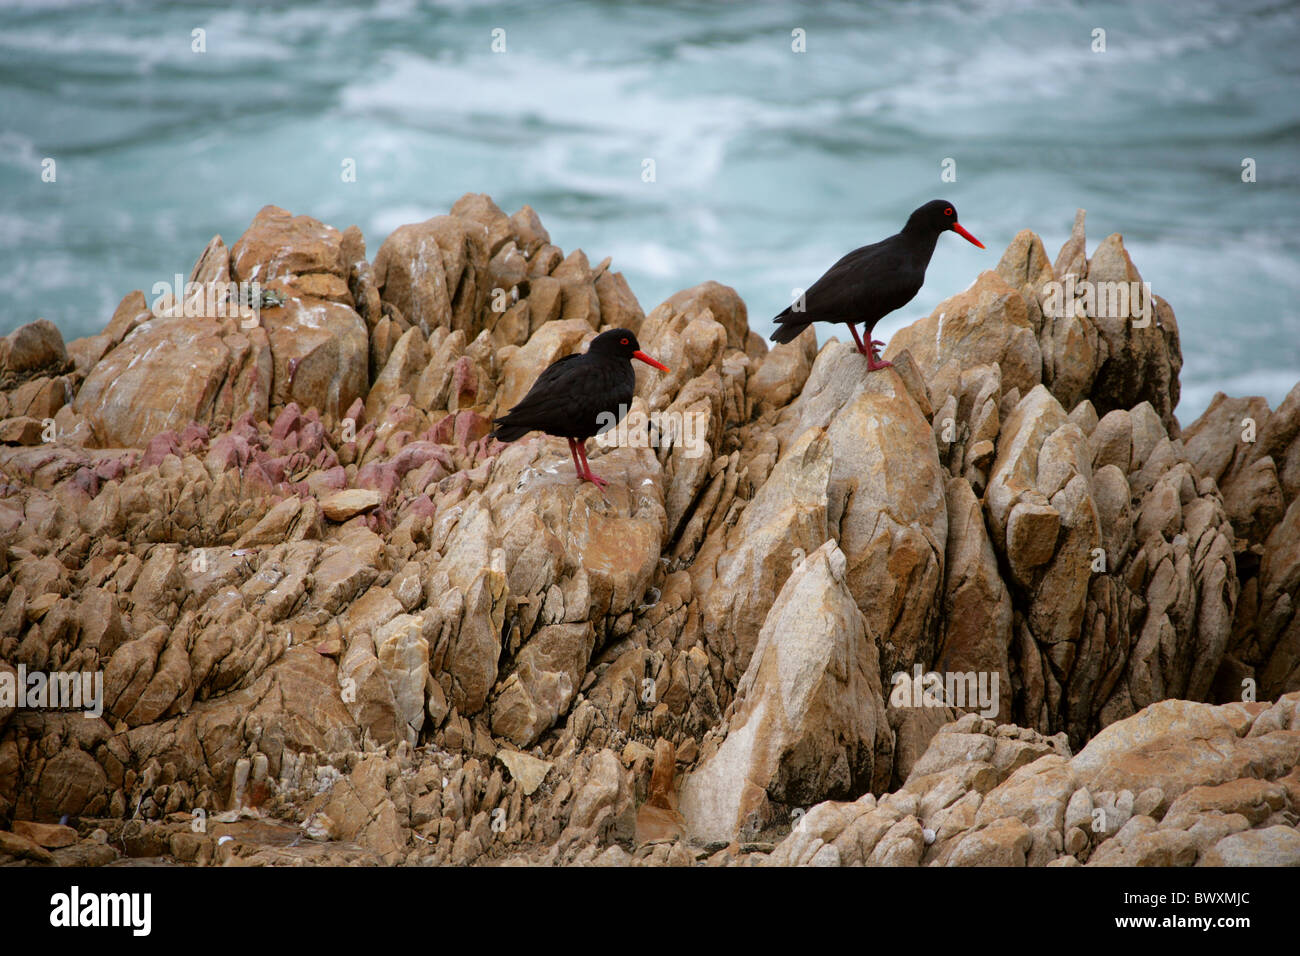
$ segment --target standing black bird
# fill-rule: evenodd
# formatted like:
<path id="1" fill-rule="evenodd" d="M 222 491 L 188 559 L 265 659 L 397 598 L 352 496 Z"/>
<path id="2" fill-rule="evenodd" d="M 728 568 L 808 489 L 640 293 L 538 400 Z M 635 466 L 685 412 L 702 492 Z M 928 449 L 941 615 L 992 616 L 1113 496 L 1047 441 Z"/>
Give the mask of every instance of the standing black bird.
<path id="1" fill-rule="evenodd" d="M 815 321 L 847 323 L 860 352 L 868 357 L 868 371 L 889 367 L 891 363 L 879 360 L 875 350 L 886 343 L 869 338 L 878 319 L 910 302 L 923 285 L 925 272 L 941 232 L 951 230 L 983 249 L 984 245 L 959 224 L 955 207 L 945 200 L 933 200 L 914 210 L 901 232 L 879 242 L 856 249 L 843 257 L 809 288 L 800 299 L 774 318 L 779 327 L 769 338 L 778 343 L 789 343 Z M 856 322 L 863 322 L 869 345 L 865 346 L 855 327 Z"/>
<path id="2" fill-rule="evenodd" d="M 603 489 L 607 482 L 591 472 L 585 453 L 585 440 L 610 428 L 624 417 L 633 399 L 636 378 L 630 360 L 636 359 L 665 372 L 670 371 L 667 367 L 640 351 L 636 336 L 629 330 L 620 328 L 603 332 L 592 340 L 586 352 L 564 356 L 545 369 L 522 400 L 505 415 L 493 421 L 498 426 L 491 436 L 505 442 L 513 441 L 534 430 L 567 439 L 579 479 L 591 481 Z"/>

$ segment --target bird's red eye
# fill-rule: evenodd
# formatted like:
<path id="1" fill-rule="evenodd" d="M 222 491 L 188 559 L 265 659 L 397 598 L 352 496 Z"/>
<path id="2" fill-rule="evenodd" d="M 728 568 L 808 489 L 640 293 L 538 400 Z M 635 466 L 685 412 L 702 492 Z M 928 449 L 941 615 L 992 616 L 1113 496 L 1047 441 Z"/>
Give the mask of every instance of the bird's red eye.
<path id="1" fill-rule="evenodd" d="M 953 216 L 953 210 L 951 207 L 947 207 L 944 212 L 944 216 Z"/>
<path id="2" fill-rule="evenodd" d="M 625 345 L 629 344 L 629 339 L 625 337 L 621 339 L 621 344 Z"/>

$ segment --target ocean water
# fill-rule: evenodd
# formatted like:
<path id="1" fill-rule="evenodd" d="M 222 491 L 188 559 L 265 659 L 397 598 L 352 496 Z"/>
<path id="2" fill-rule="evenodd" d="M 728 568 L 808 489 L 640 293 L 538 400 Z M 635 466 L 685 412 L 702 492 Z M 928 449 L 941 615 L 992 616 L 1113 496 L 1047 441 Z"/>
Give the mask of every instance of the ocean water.
<path id="1" fill-rule="evenodd" d="M 1280 1 L 1078 2 L 633 3 L 565 2 L 186 3 L 29 1 L 0 6 L 0 333 L 44 315 L 71 338 L 100 331 L 123 294 L 188 271 L 213 233 L 233 241 L 267 202 L 364 232 L 371 256 L 394 227 L 441 213 L 465 191 L 489 192 L 506 211 L 533 204 L 559 246 L 613 258 L 647 311 L 672 292 L 710 278 L 738 288 L 758 329 L 844 252 L 897 231 L 912 208 L 936 196 L 955 202 L 963 224 L 989 246 L 984 252 L 951 235 L 942 238 L 919 297 L 876 328 L 882 339 L 974 281 L 1022 227 L 1037 230 L 1054 258 L 1079 206 L 1088 209 L 1089 246 L 1119 230 L 1145 279 L 1174 306 L 1183 336 L 1183 423 L 1201 412 L 1215 391 L 1264 395 L 1274 406 L 1300 377 L 1300 6 Z M 1242 182 L 1242 160 L 1256 161 L 1256 183 Z M 956 181 L 941 181 L 944 159 L 955 160 Z M 54 159 L 55 182 L 41 180 L 44 159 Z M 194 52 L 194 30 L 205 30 L 206 52 Z M 355 161 L 356 182 L 341 176 L 345 160 Z M 1105 52 L 1094 51 L 1096 29 L 1105 30 Z M 791 49 L 799 29 L 807 51 Z"/>

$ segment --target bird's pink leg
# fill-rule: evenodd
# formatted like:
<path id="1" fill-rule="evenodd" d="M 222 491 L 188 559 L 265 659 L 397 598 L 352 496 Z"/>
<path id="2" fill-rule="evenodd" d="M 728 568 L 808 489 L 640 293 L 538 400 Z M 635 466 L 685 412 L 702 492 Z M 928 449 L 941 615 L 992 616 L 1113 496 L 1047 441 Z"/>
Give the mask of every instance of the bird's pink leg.
<path id="1" fill-rule="evenodd" d="M 854 323 L 847 323 L 857 345 L 859 352 L 868 358 L 868 372 L 891 367 L 892 363 L 880 360 L 876 353 L 877 345 L 882 346 L 886 343 L 870 340 L 870 347 L 865 346 L 857 331 Z"/>
<path id="2" fill-rule="evenodd" d="M 868 361 L 868 372 L 892 367 L 892 362 L 881 360 L 875 353 L 874 346 L 867 355 Z"/>
<path id="3" fill-rule="evenodd" d="M 880 359 L 877 353 L 877 347 L 884 347 L 885 343 L 879 340 L 871 339 L 869 331 L 868 334 L 869 347 L 864 351 L 868 359 L 868 372 L 891 367 L 892 363 Z"/>
<path id="4" fill-rule="evenodd" d="M 855 323 L 849 322 L 847 324 L 857 346 L 859 352 L 865 355 L 869 353 L 863 343 L 863 342 L 856 329 Z"/>
<path id="5" fill-rule="evenodd" d="M 583 470 L 579 462 L 577 451 L 578 444 L 575 439 L 569 438 L 567 440 L 569 444 L 569 448 L 575 469 L 579 481 L 583 480 L 582 475 Z"/>
<path id="6" fill-rule="evenodd" d="M 577 454 L 581 457 L 582 465 L 582 469 L 579 475 L 579 479 L 591 481 L 602 491 L 607 486 L 608 482 L 593 473 L 591 470 L 586 456 L 584 444 L 579 441 L 576 445 Z"/>

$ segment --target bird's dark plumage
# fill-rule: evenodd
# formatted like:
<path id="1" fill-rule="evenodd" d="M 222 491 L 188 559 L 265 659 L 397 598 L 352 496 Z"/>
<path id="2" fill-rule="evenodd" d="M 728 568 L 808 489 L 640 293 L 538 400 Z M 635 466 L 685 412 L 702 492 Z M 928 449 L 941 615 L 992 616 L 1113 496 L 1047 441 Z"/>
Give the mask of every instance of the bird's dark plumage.
<path id="1" fill-rule="evenodd" d="M 923 285 L 926 270 L 941 232 L 951 230 L 984 247 L 958 224 L 955 206 L 943 200 L 934 200 L 914 210 L 900 233 L 879 242 L 859 248 L 845 255 L 808 289 L 800 299 L 775 317 L 777 327 L 770 340 L 780 343 L 791 342 L 813 322 L 848 323 L 856 341 L 857 333 L 854 323 L 864 323 L 869 342 L 871 330 L 879 319 L 911 301 Z M 872 359 L 871 367 L 879 367 L 867 350 L 860 343 L 858 347 Z"/>
<path id="2" fill-rule="evenodd" d="M 497 427 L 493 435 L 501 441 L 514 441 L 535 430 L 562 437 L 586 439 L 597 434 L 599 414 L 630 404 L 635 386 L 635 377 L 629 362 L 607 362 L 585 361 L 589 356 L 584 353 L 575 353 L 561 358 L 546 368 L 522 400 L 505 415 L 495 420 Z"/>
<path id="3" fill-rule="evenodd" d="M 496 428 L 491 436 L 506 442 L 517 440 L 533 430 L 568 439 L 580 479 L 604 483 L 590 472 L 581 443 L 613 426 L 623 418 L 631 404 L 635 388 L 635 375 L 630 361 L 634 358 L 665 371 L 665 367 L 640 351 L 635 335 L 628 329 L 612 329 L 594 338 L 585 353 L 563 356 L 545 369 L 521 401 L 506 414 L 494 420 Z"/>

